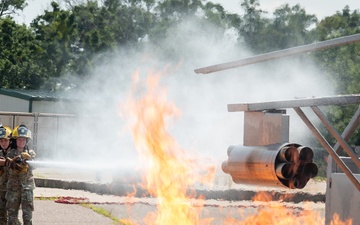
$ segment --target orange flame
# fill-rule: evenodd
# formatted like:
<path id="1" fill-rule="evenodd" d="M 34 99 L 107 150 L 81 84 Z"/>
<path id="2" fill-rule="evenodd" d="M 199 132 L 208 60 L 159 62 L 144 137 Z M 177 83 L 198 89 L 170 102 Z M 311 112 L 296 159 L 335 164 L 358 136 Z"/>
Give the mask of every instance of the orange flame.
<path id="1" fill-rule="evenodd" d="M 297 225 L 325 225 L 325 218 L 321 216 L 319 212 L 313 211 L 310 206 L 306 206 L 306 202 L 304 208 L 300 208 L 288 207 L 284 204 L 280 202 L 275 202 L 271 200 L 271 194 L 264 192 L 259 192 L 253 199 L 254 202 L 260 201 L 265 202 L 259 206 L 256 214 L 246 216 L 244 220 L 240 221 L 229 218 L 225 220 L 225 224 L 248 225 L 265 225 L 269 224 L 274 225 L 286 225 L 290 224 Z M 333 220 L 330 223 L 330 225 L 352 225 L 352 220 L 350 219 L 342 221 L 337 214 L 334 214 Z"/>
<path id="2" fill-rule="evenodd" d="M 136 145 L 142 156 L 147 167 L 146 181 L 148 190 L 151 195 L 157 197 L 158 203 L 157 208 L 158 210 L 155 222 L 153 216 L 150 215 L 146 218 L 152 218 L 144 222 L 147 224 L 180 224 L 182 225 L 199 223 L 199 215 L 197 209 L 195 209 L 189 199 L 195 196 L 190 196 L 189 189 L 191 190 L 196 179 L 195 168 L 200 167 L 196 164 L 197 160 L 190 158 L 177 144 L 175 140 L 167 130 L 167 123 L 169 118 L 180 115 L 179 111 L 173 104 L 166 101 L 165 91 L 158 87 L 158 83 L 162 73 L 157 74 L 151 75 L 147 78 L 148 93 L 136 101 L 131 100 L 127 106 L 131 111 L 133 121 L 132 128 L 132 132 Z"/>

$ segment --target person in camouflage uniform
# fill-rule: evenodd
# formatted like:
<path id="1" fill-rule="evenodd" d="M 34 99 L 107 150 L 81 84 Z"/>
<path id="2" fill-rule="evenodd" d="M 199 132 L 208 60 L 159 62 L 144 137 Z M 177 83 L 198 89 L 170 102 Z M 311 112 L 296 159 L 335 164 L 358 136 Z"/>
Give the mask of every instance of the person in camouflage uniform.
<path id="1" fill-rule="evenodd" d="M 35 183 L 32 171 L 34 169 L 26 163 L 27 160 L 31 160 L 35 157 L 35 153 L 33 150 L 29 150 L 27 144 L 31 136 L 31 132 L 24 124 L 19 126 L 15 127 L 12 133 L 12 138 L 14 139 L 16 147 L 11 149 L 6 155 L 7 159 L 11 161 L 9 164 L 9 176 L 7 184 L 6 201 L 6 208 L 8 212 L 8 225 L 16 225 L 20 206 L 21 204 L 23 224 L 26 225 L 32 225 L 32 213 L 34 210 L 34 200 L 33 191 L 35 187 Z"/>
<path id="2" fill-rule="evenodd" d="M 8 180 L 9 174 L 9 169 L 5 164 L 0 166 L 0 225 L 6 225 L 7 223 L 6 198 L 5 200 L 6 189 L 6 185 Z M 0 125 L 0 159 L 5 160 L 6 155 L 10 149 L 11 147 L 11 134 L 12 130 L 8 127 L 6 126 Z"/>

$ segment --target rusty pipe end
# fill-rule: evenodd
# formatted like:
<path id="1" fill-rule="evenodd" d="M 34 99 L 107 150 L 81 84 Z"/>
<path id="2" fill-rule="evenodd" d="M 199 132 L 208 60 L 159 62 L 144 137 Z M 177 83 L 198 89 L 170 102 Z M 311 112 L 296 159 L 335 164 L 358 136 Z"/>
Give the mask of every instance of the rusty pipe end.
<path id="1" fill-rule="evenodd" d="M 230 172 L 228 166 L 228 161 L 227 160 L 223 162 L 221 167 L 223 172 L 229 174 Z"/>
<path id="2" fill-rule="evenodd" d="M 306 177 L 311 178 L 315 178 L 313 177 L 317 176 L 318 172 L 318 168 L 316 164 L 314 163 L 307 163 L 304 167 L 303 173 Z"/>
<path id="3" fill-rule="evenodd" d="M 289 179 L 293 176 L 293 172 L 291 171 L 293 171 L 292 167 L 293 165 L 289 163 L 280 163 L 280 164 L 276 166 L 276 171 L 275 171 L 278 178 L 283 179 Z"/>
<path id="4" fill-rule="evenodd" d="M 308 163 L 312 162 L 313 156 L 314 158 L 314 153 L 312 149 L 308 147 L 302 146 L 301 146 L 297 148 L 299 152 L 299 158 L 302 163 Z"/>
<path id="5" fill-rule="evenodd" d="M 306 185 L 309 180 L 309 178 L 304 175 L 300 174 L 298 174 L 294 176 L 293 181 L 294 187 L 298 189 L 303 189 Z"/>
<path id="6" fill-rule="evenodd" d="M 292 146 L 288 147 L 283 147 L 280 151 L 278 156 L 278 160 L 280 160 L 282 162 L 289 162 L 293 163 L 298 161 L 299 159 L 299 153 L 298 149 Z"/>

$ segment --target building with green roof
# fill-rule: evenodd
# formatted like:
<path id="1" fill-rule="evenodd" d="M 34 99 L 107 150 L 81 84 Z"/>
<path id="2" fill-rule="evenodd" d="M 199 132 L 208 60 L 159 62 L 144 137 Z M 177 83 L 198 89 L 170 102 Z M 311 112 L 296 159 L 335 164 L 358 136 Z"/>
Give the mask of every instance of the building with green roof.
<path id="1" fill-rule="evenodd" d="M 76 93 L 72 92 L 55 92 L 51 91 L 29 90 L 2 89 L 0 87 L 0 111 L 4 112 L 15 112 L 38 113 L 44 113 L 67 114 L 76 114 L 79 106 L 84 102 L 78 98 Z"/>

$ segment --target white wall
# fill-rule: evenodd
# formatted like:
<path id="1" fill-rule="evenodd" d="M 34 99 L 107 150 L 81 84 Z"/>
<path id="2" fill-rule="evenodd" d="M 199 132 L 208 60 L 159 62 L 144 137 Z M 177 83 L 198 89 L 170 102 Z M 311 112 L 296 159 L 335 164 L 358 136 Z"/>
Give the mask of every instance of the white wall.
<path id="1" fill-rule="evenodd" d="M 75 102 L 65 101 L 33 101 L 32 106 L 32 112 L 46 113 L 65 114 L 73 114 L 77 113 L 78 105 L 82 103 Z"/>
<path id="2" fill-rule="evenodd" d="M 28 112 L 29 108 L 29 101 L 13 97 L 10 96 L 0 95 L 0 111 L 20 112 Z"/>

